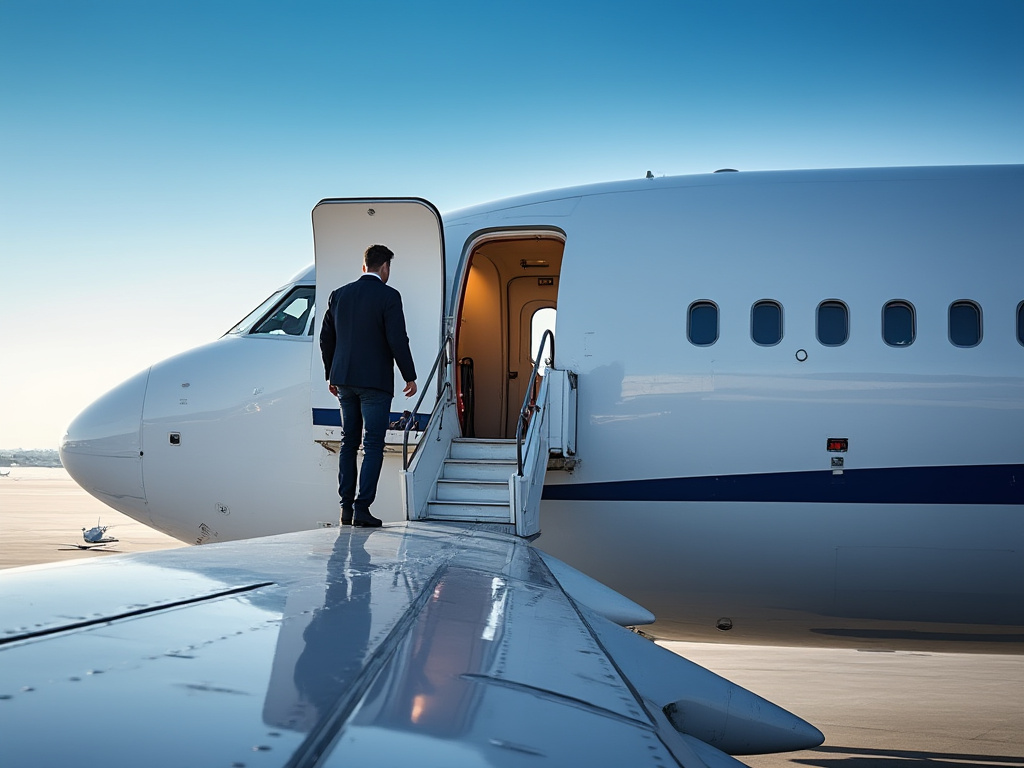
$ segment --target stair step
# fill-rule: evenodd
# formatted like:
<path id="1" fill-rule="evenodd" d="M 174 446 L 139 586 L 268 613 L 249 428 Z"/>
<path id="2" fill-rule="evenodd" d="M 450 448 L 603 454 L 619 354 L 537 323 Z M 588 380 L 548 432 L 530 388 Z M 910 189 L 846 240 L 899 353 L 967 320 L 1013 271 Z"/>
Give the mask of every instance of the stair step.
<path id="1" fill-rule="evenodd" d="M 432 500 L 427 503 L 427 519 L 464 521 L 471 522 L 510 522 L 510 507 L 507 501 L 503 503 L 480 503 L 474 504 L 454 501 Z"/>
<path id="2" fill-rule="evenodd" d="M 495 459 L 516 460 L 516 442 L 512 440 L 486 440 L 478 439 L 458 438 L 452 441 L 450 456 L 457 459 Z"/>
<path id="3" fill-rule="evenodd" d="M 508 481 L 493 481 L 473 479 L 442 479 L 437 480 L 435 496 L 437 500 L 472 502 L 491 502 L 508 503 L 510 491 Z"/>
<path id="4" fill-rule="evenodd" d="M 509 477 L 517 472 L 517 464 L 515 460 L 497 459 L 445 459 L 442 471 L 442 479 L 488 480 L 495 481 L 502 480 L 507 483 Z"/>

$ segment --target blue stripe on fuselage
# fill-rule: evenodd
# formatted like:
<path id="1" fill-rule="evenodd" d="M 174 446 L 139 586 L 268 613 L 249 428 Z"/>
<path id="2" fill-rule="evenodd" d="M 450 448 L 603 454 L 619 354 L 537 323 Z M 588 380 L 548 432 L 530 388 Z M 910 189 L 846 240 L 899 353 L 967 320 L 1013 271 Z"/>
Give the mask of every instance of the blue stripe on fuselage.
<path id="1" fill-rule="evenodd" d="M 973 504 L 1024 505 L 1024 464 L 850 469 L 836 476 L 832 470 L 654 479 L 580 484 L 568 483 L 543 486 L 543 500 L 599 501 L 750 502 L 906 504 Z"/>
<path id="2" fill-rule="evenodd" d="M 313 408 L 312 411 L 313 422 L 314 426 L 341 427 L 341 422 L 340 409 Z M 425 427 L 430 414 L 426 413 L 420 413 L 417 417 L 417 426 L 414 428 L 421 432 Z M 389 418 L 389 424 L 394 424 L 402 418 L 403 414 L 399 412 L 391 412 Z"/>

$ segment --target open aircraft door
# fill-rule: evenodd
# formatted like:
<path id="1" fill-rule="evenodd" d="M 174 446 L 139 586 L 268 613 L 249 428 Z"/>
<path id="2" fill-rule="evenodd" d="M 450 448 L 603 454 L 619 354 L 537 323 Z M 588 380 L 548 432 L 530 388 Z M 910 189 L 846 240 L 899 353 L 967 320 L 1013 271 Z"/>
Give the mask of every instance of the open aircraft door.
<path id="1" fill-rule="evenodd" d="M 323 316 L 332 290 L 361 277 L 363 251 L 371 244 L 384 244 L 395 253 L 389 285 L 400 291 L 420 390 L 426 387 L 437 387 L 436 381 L 424 381 L 443 339 L 445 273 L 443 231 L 440 213 L 429 201 L 415 198 L 391 198 L 387 199 L 324 199 L 312 211 L 315 254 L 316 284 L 314 339 L 310 378 L 313 440 L 323 443 L 338 443 L 341 437 L 339 404 L 328 389 L 318 342 Z M 396 367 L 392 422 L 396 422 L 416 401 L 402 395 L 404 383 Z M 389 430 L 387 443 L 401 445 L 403 430 Z M 425 424 L 434 400 L 429 396 L 423 401 L 428 413 L 418 415 L 419 424 Z"/>

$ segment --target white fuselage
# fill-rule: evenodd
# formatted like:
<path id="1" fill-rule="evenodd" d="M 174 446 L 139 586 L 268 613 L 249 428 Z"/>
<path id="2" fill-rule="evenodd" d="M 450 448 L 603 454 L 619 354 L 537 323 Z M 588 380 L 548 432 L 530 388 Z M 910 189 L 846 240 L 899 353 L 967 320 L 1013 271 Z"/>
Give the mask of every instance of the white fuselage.
<path id="1" fill-rule="evenodd" d="M 993 650 L 1024 641 L 1024 216 L 1024 168 L 999 167 L 738 173 L 635 181 L 556 191 L 456 212 L 444 218 L 444 308 L 423 310 L 427 316 L 443 314 L 456 336 L 456 357 L 476 360 L 475 410 L 478 430 L 506 437 L 524 373 L 518 361 L 529 335 L 518 319 L 543 306 L 557 306 L 555 367 L 578 373 L 576 461 L 572 471 L 548 470 L 537 545 L 645 605 L 658 616 L 654 634 L 676 638 L 708 637 L 730 622 L 728 638 L 851 644 L 977 640 Z M 315 315 L 310 310 L 300 333 L 253 333 L 267 315 L 259 313 L 220 340 L 160 363 L 104 396 L 72 423 L 61 450 L 66 467 L 81 485 L 114 508 L 187 542 L 223 541 L 337 523 L 336 455 L 313 439 L 319 364 Z M 402 519 L 397 452 L 388 455 L 374 512 L 386 520 Z M 429 328 L 416 354 L 422 376 L 426 371 L 440 328 Z M 408 312 L 416 313 L 417 291 L 401 286 Z M 315 284 L 312 268 L 282 289 Z"/>

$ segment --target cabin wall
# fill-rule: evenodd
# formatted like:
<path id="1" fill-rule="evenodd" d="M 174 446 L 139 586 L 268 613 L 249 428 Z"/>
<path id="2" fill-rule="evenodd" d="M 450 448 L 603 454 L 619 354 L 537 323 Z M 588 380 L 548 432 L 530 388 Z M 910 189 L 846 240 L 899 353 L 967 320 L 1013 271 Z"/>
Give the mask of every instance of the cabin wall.
<path id="1" fill-rule="evenodd" d="M 473 361 L 474 381 L 474 412 L 475 432 L 477 436 L 495 436 L 499 433 L 501 410 L 504 406 L 505 381 L 503 357 L 503 328 L 501 312 L 494 310 L 503 306 L 499 272 L 495 264 L 486 258 L 475 258 L 469 269 L 466 290 L 459 315 L 457 360 L 468 358 Z"/>

